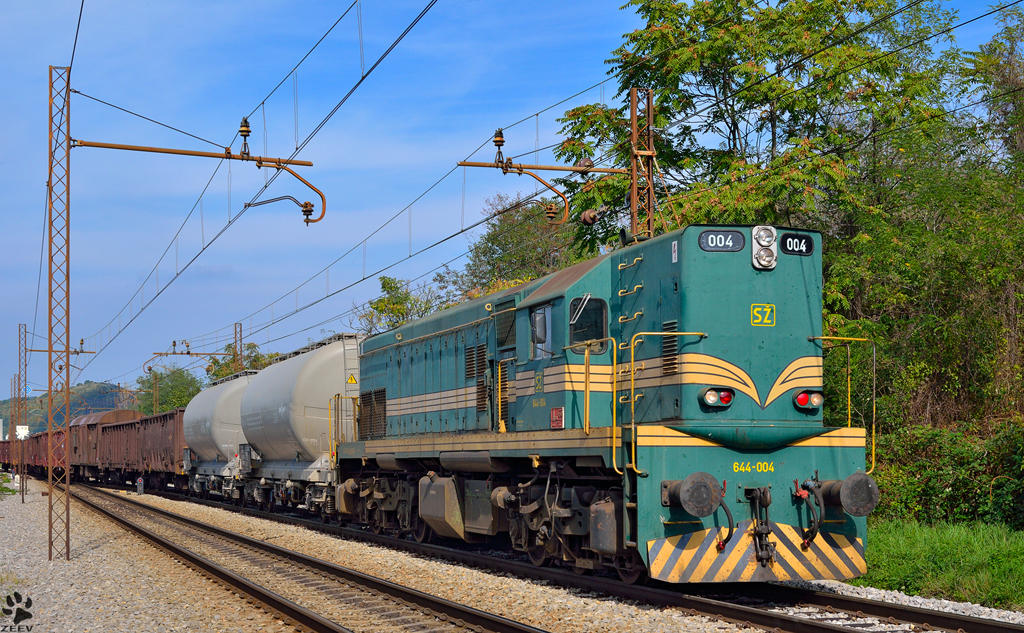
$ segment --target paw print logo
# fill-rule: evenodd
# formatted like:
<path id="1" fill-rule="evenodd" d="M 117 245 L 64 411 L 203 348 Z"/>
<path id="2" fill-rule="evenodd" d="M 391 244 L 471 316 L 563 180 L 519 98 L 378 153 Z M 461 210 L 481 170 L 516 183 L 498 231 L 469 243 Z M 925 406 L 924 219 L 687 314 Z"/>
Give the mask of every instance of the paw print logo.
<path id="1" fill-rule="evenodd" d="M 26 596 L 23 605 L 21 594 L 15 591 L 11 594 L 7 595 L 6 599 L 0 603 L 0 613 L 8 616 L 14 615 L 13 623 L 16 625 L 33 617 L 29 610 L 32 606 L 32 602 L 31 598 Z"/>

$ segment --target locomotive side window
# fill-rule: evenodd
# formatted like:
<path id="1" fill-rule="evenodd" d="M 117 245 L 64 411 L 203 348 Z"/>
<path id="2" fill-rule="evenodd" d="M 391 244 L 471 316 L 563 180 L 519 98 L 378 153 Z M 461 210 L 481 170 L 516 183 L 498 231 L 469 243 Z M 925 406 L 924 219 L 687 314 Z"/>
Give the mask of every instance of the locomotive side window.
<path id="1" fill-rule="evenodd" d="M 570 303 L 569 315 L 570 313 L 569 345 L 608 337 L 607 314 L 607 304 L 604 300 L 592 298 L 589 294 L 582 297 L 574 298 Z M 591 354 L 603 354 L 607 349 L 607 340 L 598 346 L 591 349 Z M 575 354 L 583 354 L 585 349 L 583 346 L 570 348 Z"/>
<path id="2" fill-rule="evenodd" d="M 552 311 L 552 306 L 549 304 L 535 309 L 531 311 L 530 321 L 531 325 L 531 359 L 538 359 L 549 358 L 553 356 L 552 349 L 551 319 Z"/>

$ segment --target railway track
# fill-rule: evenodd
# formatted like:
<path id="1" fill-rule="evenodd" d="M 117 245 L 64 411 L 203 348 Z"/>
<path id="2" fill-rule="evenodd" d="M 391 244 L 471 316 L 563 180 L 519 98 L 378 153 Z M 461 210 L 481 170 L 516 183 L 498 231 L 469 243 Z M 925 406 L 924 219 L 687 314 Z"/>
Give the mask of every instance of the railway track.
<path id="1" fill-rule="evenodd" d="M 248 596 L 256 608 L 265 607 L 281 613 L 286 623 L 309 631 L 330 633 L 397 632 L 446 633 L 450 632 L 539 633 L 538 629 L 407 588 L 260 541 L 239 535 L 97 489 L 77 486 L 72 489 L 74 498 L 167 551 L 172 555 Z"/>
<path id="2" fill-rule="evenodd" d="M 537 567 L 528 563 L 470 551 L 375 534 L 358 529 L 341 527 L 284 514 L 263 512 L 207 500 L 192 500 L 206 505 L 384 546 L 522 577 L 548 581 L 559 585 L 686 611 L 742 625 L 789 633 L 851 632 L 945 631 L 971 633 L 1024 633 L 1024 626 L 992 620 L 774 584 L 718 584 L 681 587 L 659 583 L 653 586 L 629 586 L 615 579 L 596 576 L 580 576 L 570 571 Z M 183 501 L 186 496 L 160 492 L 161 496 Z"/>

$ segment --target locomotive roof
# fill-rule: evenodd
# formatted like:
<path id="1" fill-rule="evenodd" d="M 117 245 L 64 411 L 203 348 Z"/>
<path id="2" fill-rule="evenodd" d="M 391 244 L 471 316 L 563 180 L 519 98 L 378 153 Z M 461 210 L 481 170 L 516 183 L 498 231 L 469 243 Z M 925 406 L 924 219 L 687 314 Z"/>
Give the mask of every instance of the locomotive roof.
<path id="1" fill-rule="evenodd" d="M 408 322 L 397 328 L 369 337 L 363 344 L 364 353 L 401 342 L 464 325 L 479 320 L 488 318 L 497 305 L 517 296 L 521 299 L 516 303 L 516 309 L 542 304 L 564 295 L 569 288 L 594 269 L 612 253 L 606 253 L 537 279 L 441 310 L 418 320 Z M 489 304 L 492 310 L 486 309 Z"/>

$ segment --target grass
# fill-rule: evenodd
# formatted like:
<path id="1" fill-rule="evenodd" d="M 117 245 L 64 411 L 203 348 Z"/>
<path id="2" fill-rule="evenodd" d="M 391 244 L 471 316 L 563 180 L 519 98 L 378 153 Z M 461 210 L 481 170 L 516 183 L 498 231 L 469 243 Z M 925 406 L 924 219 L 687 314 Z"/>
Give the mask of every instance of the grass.
<path id="1" fill-rule="evenodd" d="M 6 474 L 2 474 L 0 477 L 0 498 L 4 495 L 14 495 L 17 491 L 14 487 L 9 487 L 5 484 L 11 483 L 12 479 L 11 475 Z"/>
<path id="2" fill-rule="evenodd" d="M 891 520 L 875 520 L 869 526 L 867 554 L 869 571 L 866 575 L 850 582 L 855 585 L 900 591 L 915 595 L 976 603 L 991 607 L 1020 610 L 1024 607 L 1024 532 L 1018 532 L 1001 525 L 975 523 L 926 525 L 911 521 Z"/>

